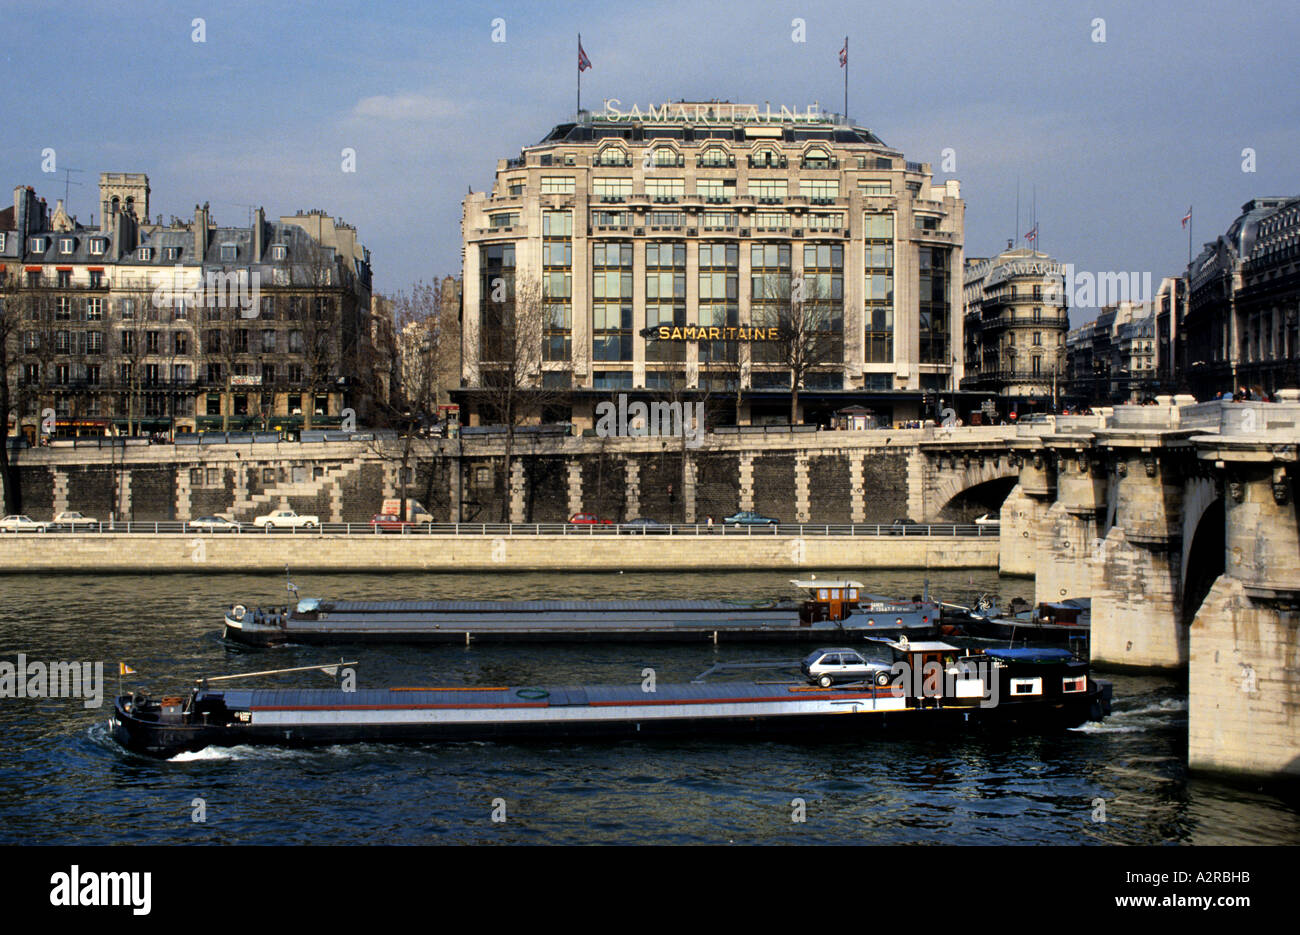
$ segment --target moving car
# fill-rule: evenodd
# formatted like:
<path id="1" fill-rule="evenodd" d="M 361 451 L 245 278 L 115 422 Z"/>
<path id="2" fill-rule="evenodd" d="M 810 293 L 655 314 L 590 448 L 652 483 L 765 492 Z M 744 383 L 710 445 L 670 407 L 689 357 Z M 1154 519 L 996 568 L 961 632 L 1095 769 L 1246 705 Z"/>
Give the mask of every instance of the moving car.
<path id="1" fill-rule="evenodd" d="M 399 515 L 393 514 L 378 514 L 373 516 L 369 523 L 373 527 L 383 530 L 391 530 L 400 531 L 408 527 L 413 527 L 417 525 L 415 522 L 402 520 Z"/>
<path id="2" fill-rule="evenodd" d="M 274 511 L 264 516 L 259 516 L 254 519 L 254 525 L 260 528 L 314 528 L 319 527 L 320 523 L 318 516 L 301 516 L 291 509 Z"/>
<path id="3" fill-rule="evenodd" d="M 226 530 L 235 531 L 241 528 L 240 523 L 218 516 L 202 516 L 187 521 L 187 527 L 194 529 L 204 529 L 208 531 L 219 531 Z"/>
<path id="4" fill-rule="evenodd" d="M 568 523 L 575 525 L 613 525 L 609 519 L 602 519 L 591 513 L 575 513 L 569 518 Z"/>
<path id="5" fill-rule="evenodd" d="M 98 520 L 93 518 L 87 517 L 76 511 L 63 511 L 53 517 L 52 525 L 57 526 L 70 526 L 74 529 L 79 526 L 95 526 L 99 524 Z"/>
<path id="6" fill-rule="evenodd" d="M 757 525 L 778 526 L 780 521 L 774 518 L 764 516 L 752 511 L 742 511 L 725 518 L 722 522 L 727 525 Z"/>
<path id="7" fill-rule="evenodd" d="M 986 513 L 976 518 L 974 522 L 978 525 L 1000 525 L 1000 514 L 996 514 Z"/>
<path id="8" fill-rule="evenodd" d="M 669 532 L 670 526 L 649 518 L 640 517 L 632 519 L 622 525 L 628 533 L 648 534 L 663 534 Z"/>
<path id="9" fill-rule="evenodd" d="M 25 515 L 11 514 L 0 519 L 0 530 L 14 532 L 45 532 L 51 524 L 43 521 L 35 521 Z"/>
<path id="10" fill-rule="evenodd" d="M 828 688 L 837 683 L 848 682 L 867 682 L 880 686 L 889 686 L 893 678 L 892 666 L 884 663 L 868 661 L 858 651 L 848 648 L 823 648 L 813 652 L 802 661 L 801 670 L 808 679 L 823 687 Z"/>

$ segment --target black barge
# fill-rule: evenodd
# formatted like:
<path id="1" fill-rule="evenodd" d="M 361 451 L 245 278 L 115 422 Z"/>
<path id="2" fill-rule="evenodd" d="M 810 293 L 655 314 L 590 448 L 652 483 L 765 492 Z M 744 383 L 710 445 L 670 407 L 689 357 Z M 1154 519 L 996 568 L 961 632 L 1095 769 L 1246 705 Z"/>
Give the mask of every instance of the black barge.
<path id="1" fill-rule="evenodd" d="M 841 640 L 850 633 L 866 637 L 906 633 L 914 637 L 934 635 L 939 619 L 939 607 L 925 594 L 906 601 L 866 593 L 860 581 L 811 579 L 790 581 L 793 586 L 808 592 L 805 600 L 671 600 L 649 601 L 598 600 L 464 601 L 340 601 L 306 598 L 291 606 L 250 609 L 237 603 L 228 609 L 224 619 L 224 638 L 255 646 L 373 642 L 516 642 L 573 641 L 632 642 L 813 641 Z"/>
<path id="2" fill-rule="evenodd" d="M 212 746 L 270 745 L 301 746 L 372 742 L 615 740 L 664 737 L 809 739 L 827 735 L 868 735 L 878 731 L 966 733 L 987 728 L 1023 732 L 1058 731 L 1109 714 L 1110 685 L 1089 678 L 1086 663 L 1047 649 L 1046 655 L 1018 656 L 1018 651 L 969 655 L 945 643 L 892 643 L 897 679 L 890 685 L 853 684 L 823 688 L 803 683 L 749 684 L 744 682 L 665 684 L 646 692 L 641 685 L 526 687 L 391 688 L 363 690 L 216 690 L 204 683 L 187 694 L 153 699 L 134 693 L 117 697 L 112 722 L 115 739 L 131 751 L 163 758 Z"/>

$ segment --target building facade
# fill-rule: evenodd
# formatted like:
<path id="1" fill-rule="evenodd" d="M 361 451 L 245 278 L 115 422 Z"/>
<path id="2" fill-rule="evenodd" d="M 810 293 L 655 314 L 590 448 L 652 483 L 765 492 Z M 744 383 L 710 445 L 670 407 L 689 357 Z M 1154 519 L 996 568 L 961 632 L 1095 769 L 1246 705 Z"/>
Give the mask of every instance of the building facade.
<path id="1" fill-rule="evenodd" d="M 370 258 L 352 228 L 316 210 L 269 221 L 259 207 L 247 227 L 217 226 L 207 205 L 196 207 L 192 221 L 150 222 L 148 178 L 144 174 L 104 173 L 100 181 L 101 222 L 96 226 L 81 225 L 57 209 L 52 215 L 30 187 L 15 188 L 12 217 L 0 216 L 0 255 L 4 263 L 7 374 L 11 398 L 10 430 L 35 437 L 42 423 L 62 435 L 113 432 L 167 433 L 211 429 L 266 429 L 286 431 L 339 423 L 344 408 L 366 406 L 372 390 L 360 365 L 370 303 Z"/>
<path id="2" fill-rule="evenodd" d="M 1300 341 L 1297 336 L 1297 319 L 1300 312 L 1300 197 L 1260 197 L 1247 202 L 1228 230 L 1205 247 L 1188 268 L 1188 303 L 1179 327 L 1178 348 L 1190 389 L 1200 398 L 1246 386 L 1272 393 L 1281 388 L 1300 386 Z"/>
<path id="3" fill-rule="evenodd" d="M 990 392 L 1009 400 L 1056 401 L 1066 374 L 1066 336 L 1069 326 L 1062 267 L 1056 260 L 1035 250 L 1010 248 L 995 257 L 967 259 L 964 271 L 965 337 L 965 376 L 960 386 L 964 389 Z"/>
<path id="4" fill-rule="evenodd" d="M 642 112 L 610 100 L 603 111 L 558 126 L 517 158 L 499 160 L 492 191 L 472 194 L 463 201 L 463 378 L 470 419 L 476 419 L 472 389 L 481 385 L 492 352 L 487 335 L 503 304 L 531 295 L 541 304 L 539 383 L 572 389 L 572 421 L 589 426 L 592 400 L 613 390 L 654 391 L 673 387 L 734 396 L 738 422 L 789 421 L 792 378 L 799 376 L 800 415 L 818 418 L 848 402 L 862 402 L 887 419 L 919 413 L 923 394 L 954 390 L 962 376 L 961 270 L 963 265 L 964 206 L 957 181 L 935 182 L 929 165 L 910 162 L 871 132 L 838 115 L 716 102 L 667 104 Z M 793 365 L 785 339 L 798 315 L 822 333 L 815 359 Z"/>

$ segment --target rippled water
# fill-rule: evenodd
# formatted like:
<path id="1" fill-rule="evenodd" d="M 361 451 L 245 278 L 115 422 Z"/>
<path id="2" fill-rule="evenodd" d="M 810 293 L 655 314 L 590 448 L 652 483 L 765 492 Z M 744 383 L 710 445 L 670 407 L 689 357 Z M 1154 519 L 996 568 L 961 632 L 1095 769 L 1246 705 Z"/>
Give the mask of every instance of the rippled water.
<path id="1" fill-rule="evenodd" d="M 310 750 L 263 748 L 211 749 L 162 762 L 126 754 L 106 729 L 119 659 L 138 670 L 125 684 L 155 693 L 183 688 L 197 677 L 356 658 L 360 686 L 633 682 L 651 665 L 661 683 L 690 679 L 715 661 L 794 660 L 806 650 L 790 646 L 292 647 L 254 652 L 219 640 L 220 612 L 234 599 L 249 604 L 285 601 L 283 577 L 230 576 L 0 577 L 0 658 L 105 661 L 105 706 L 88 710 L 77 700 L 0 699 L 0 842 L 57 843 L 176 842 L 265 843 L 795 843 L 1300 843 L 1300 806 L 1274 792 L 1186 776 L 1186 702 L 1180 682 L 1163 676 L 1115 676 L 1115 714 L 1102 723 L 1047 737 L 944 739 L 884 737 L 800 744 L 666 741 L 656 743 L 353 745 Z M 304 596 L 418 598 L 775 596 L 792 593 L 784 576 L 767 574 L 304 576 L 296 580 Z M 940 597 L 964 602 L 984 591 L 1032 598 L 1032 582 L 963 571 L 931 574 L 931 586 Z M 916 572 L 874 572 L 865 580 L 870 590 L 910 597 L 922 587 Z M 327 678 L 307 672 L 261 683 L 327 687 Z M 791 821 L 796 797 L 805 801 L 806 821 Z M 207 822 L 191 821 L 197 797 L 203 799 Z M 496 800 L 504 800 L 505 822 L 491 821 Z M 1104 799 L 1106 822 L 1093 821 L 1096 799 Z"/>

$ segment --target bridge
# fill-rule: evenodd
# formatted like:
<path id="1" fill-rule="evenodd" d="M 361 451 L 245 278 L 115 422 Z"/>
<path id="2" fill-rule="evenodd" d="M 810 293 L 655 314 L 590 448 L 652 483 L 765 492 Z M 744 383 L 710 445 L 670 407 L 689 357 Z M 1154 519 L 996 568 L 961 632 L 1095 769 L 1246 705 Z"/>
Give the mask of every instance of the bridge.
<path id="1" fill-rule="evenodd" d="M 1286 390 L 1278 403 L 1216 401 L 1198 404 L 1189 397 L 1159 397 L 1156 406 L 1120 406 L 1094 417 L 1059 417 L 1050 424 L 1021 426 L 1009 446 L 1020 477 L 1002 507 L 1000 563 L 1006 573 L 1033 573 L 1038 601 L 1091 597 L 1093 663 L 1151 669 L 1187 669 L 1189 681 L 1189 764 L 1195 768 L 1276 775 L 1300 775 L 1300 524 L 1296 509 L 1297 449 L 1300 444 L 1300 391 Z"/>

